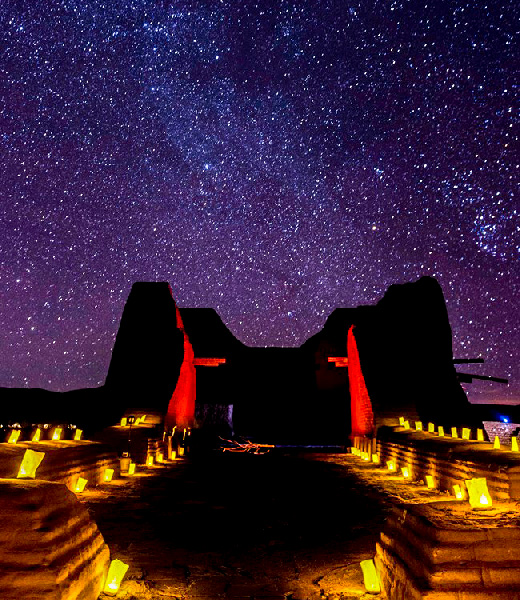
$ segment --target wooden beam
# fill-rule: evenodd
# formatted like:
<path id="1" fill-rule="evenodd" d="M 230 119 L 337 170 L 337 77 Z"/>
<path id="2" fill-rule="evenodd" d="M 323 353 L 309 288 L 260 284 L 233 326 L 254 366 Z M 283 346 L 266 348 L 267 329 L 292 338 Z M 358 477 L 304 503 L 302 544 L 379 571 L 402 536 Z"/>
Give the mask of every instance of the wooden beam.
<path id="1" fill-rule="evenodd" d="M 194 366 L 202 366 L 217 367 L 221 364 L 226 364 L 226 358 L 194 358 L 193 362 Z"/>
<path id="2" fill-rule="evenodd" d="M 347 367 L 348 365 L 348 357 L 328 357 L 328 362 L 334 362 L 336 367 Z"/>

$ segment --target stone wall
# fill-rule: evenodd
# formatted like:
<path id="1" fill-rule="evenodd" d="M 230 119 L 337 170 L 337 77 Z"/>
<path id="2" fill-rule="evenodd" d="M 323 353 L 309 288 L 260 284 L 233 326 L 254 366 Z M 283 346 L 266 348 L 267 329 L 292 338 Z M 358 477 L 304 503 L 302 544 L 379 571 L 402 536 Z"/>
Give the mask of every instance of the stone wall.
<path id="1" fill-rule="evenodd" d="M 518 431 L 520 431 L 520 424 L 516 423 L 506 423 L 495 421 L 483 421 L 483 425 L 490 440 L 493 441 L 497 435 L 498 436 L 501 444 L 510 445 L 513 435 L 518 435 Z"/>

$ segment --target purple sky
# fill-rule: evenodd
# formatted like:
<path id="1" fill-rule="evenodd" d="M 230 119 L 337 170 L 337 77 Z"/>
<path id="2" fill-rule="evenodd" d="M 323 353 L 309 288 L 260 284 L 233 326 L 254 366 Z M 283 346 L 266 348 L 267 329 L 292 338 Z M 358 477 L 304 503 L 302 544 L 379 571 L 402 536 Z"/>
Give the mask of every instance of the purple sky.
<path id="1" fill-rule="evenodd" d="M 471 401 L 520 401 L 518 362 L 518 212 L 513 197 L 519 176 L 514 149 L 518 107 L 514 79 L 518 64 L 517 4 L 512 1 L 385 1 L 347 2 L 343 0 L 259 1 L 16 1 L 5 0 L 0 7 L 0 386 L 61 390 L 102 385 L 124 303 L 134 280 L 169 281 L 180 306 L 214 307 L 236 336 L 249 345 L 298 345 L 319 329 L 332 309 L 376 302 L 389 285 L 434 274 L 446 295 L 457 357 L 485 357 L 486 363 L 472 371 L 511 378 L 510 387 L 480 383 L 469 387 Z"/>

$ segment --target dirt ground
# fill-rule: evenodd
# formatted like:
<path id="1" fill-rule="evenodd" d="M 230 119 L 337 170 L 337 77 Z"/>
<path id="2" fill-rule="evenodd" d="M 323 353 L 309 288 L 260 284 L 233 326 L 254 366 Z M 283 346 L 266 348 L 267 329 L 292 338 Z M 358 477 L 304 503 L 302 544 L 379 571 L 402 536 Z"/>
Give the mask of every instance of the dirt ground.
<path id="1" fill-rule="evenodd" d="M 356 476 L 348 466 L 319 455 L 290 454 L 274 451 L 266 455 L 215 453 L 200 459 L 183 459 L 164 465 L 140 469 L 137 475 L 85 494 L 83 498 L 110 548 L 112 557 L 128 563 L 130 567 L 118 597 L 127 600 L 293 599 L 298 600 L 374 598 L 364 592 L 360 561 L 374 556 L 376 540 L 384 522 L 387 505 L 368 483 Z"/>

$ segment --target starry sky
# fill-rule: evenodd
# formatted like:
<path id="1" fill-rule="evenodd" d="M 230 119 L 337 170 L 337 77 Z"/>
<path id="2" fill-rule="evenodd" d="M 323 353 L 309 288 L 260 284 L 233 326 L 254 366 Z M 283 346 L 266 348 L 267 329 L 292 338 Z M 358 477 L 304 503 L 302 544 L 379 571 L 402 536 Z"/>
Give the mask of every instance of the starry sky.
<path id="1" fill-rule="evenodd" d="M 376 303 L 388 286 L 431 274 L 439 280 L 447 300 L 456 357 L 484 357 L 487 363 L 463 370 L 510 378 L 510 386 L 478 382 L 467 387 L 472 402 L 520 402 L 518 360 L 518 206 L 514 199 L 519 171 L 515 147 L 517 122 L 518 6 L 513 0 L 363 0 L 171 0 L 2 0 L 0 10 L 0 386 L 64 390 L 102 385 L 124 303 L 134 281 L 169 281 L 180 307 L 214 307 L 234 334 L 248 345 L 296 346 L 320 329 L 333 308 Z"/>

